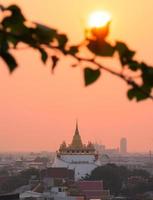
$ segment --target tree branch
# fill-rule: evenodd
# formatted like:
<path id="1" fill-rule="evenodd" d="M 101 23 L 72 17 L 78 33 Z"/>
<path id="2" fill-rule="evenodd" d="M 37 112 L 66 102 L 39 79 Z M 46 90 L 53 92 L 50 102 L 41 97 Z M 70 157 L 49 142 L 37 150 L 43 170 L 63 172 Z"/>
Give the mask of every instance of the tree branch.
<path id="1" fill-rule="evenodd" d="M 82 61 L 87 62 L 91 62 L 91 64 L 93 64 L 97 66 L 98 66 L 98 68 L 106 71 L 107 72 L 120 78 L 129 85 L 130 85 L 137 88 L 139 91 L 146 95 L 152 100 L 153 100 L 153 95 L 152 95 L 144 90 L 137 84 L 135 82 L 133 79 L 133 77 L 128 77 L 128 78 L 122 74 L 120 73 L 118 73 L 108 68 L 107 68 L 99 63 L 95 61 L 95 58 L 90 59 L 84 58 L 79 57 L 75 55 L 74 57 L 80 62 Z"/>

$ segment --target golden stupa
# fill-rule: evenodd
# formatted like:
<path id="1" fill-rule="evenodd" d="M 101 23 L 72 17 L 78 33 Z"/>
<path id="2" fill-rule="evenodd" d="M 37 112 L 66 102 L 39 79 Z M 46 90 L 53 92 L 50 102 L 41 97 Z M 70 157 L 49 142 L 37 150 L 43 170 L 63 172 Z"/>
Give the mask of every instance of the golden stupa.
<path id="1" fill-rule="evenodd" d="M 65 142 L 63 142 L 60 146 L 59 150 L 59 154 L 90 154 L 95 152 L 95 150 L 94 145 L 90 142 L 86 145 L 82 143 L 81 137 L 79 131 L 78 124 L 76 121 L 76 127 L 75 131 L 71 144 L 67 146 Z"/>
<path id="2" fill-rule="evenodd" d="M 76 128 L 75 133 L 73 137 L 72 142 L 70 146 L 72 147 L 70 148 L 78 149 L 82 149 L 83 147 L 83 146 L 80 134 L 79 135 L 78 123 L 76 123 Z"/>

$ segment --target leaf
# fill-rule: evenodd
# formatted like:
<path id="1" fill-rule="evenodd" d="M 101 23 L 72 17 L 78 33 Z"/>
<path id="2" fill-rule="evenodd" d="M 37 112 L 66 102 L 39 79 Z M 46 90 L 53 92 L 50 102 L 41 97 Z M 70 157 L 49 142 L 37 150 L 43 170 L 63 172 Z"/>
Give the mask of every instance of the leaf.
<path id="1" fill-rule="evenodd" d="M 10 53 L 6 52 L 2 52 L 0 55 L 3 59 L 7 65 L 9 69 L 10 72 L 12 73 L 15 69 L 17 66 L 16 60 L 15 59 Z"/>
<path id="2" fill-rule="evenodd" d="M 144 83 L 140 86 L 134 87 L 129 90 L 127 95 L 130 100 L 134 98 L 136 98 L 137 101 L 140 101 L 146 99 L 150 97 L 153 86 L 153 67 L 148 66 L 144 63 L 140 63 L 142 64 L 139 64 L 139 68 L 141 69 L 141 75 L 143 82 Z"/>
<path id="3" fill-rule="evenodd" d="M 57 65 L 57 61 L 58 63 L 59 59 L 58 57 L 54 55 L 54 56 L 51 57 L 52 61 L 52 71 L 53 73 L 55 68 Z"/>
<path id="4" fill-rule="evenodd" d="M 132 89 L 128 90 L 127 95 L 130 100 L 134 99 L 134 98 L 138 101 L 140 101 L 148 98 L 151 91 L 150 90 L 146 90 L 146 87 L 145 89 L 142 85 L 142 87 L 138 87 L 130 88 Z"/>
<path id="5" fill-rule="evenodd" d="M 2 20 L 2 24 L 3 26 L 6 30 L 15 34 L 19 34 L 25 31 L 26 29 L 27 31 L 27 29 L 24 24 L 25 18 L 22 13 L 20 8 L 19 7 L 15 5 L 12 5 L 8 7 L 5 9 L 11 11 L 11 15 L 6 17 Z"/>
<path id="6" fill-rule="evenodd" d="M 149 66 L 144 63 L 142 63 L 141 66 L 142 75 L 141 75 L 143 80 L 143 84 L 151 88 L 153 87 L 153 67 Z"/>
<path id="7" fill-rule="evenodd" d="M 88 67 L 84 69 L 84 74 L 85 86 L 87 86 L 93 83 L 94 82 L 100 77 L 101 73 L 100 69 L 95 69 L 97 70 L 93 69 L 92 69 Z"/>
<path id="8" fill-rule="evenodd" d="M 51 42 L 53 40 L 57 33 L 55 29 L 52 29 L 44 25 L 40 24 L 37 23 L 36 25 L 38 26 L 34 29 L 34 33 L 32 34 L 35 34 L 35 39 L 37 39 L 37 41 L 41 44 L 47 44 Z"/>
<path id="9" fill-rule="evenodd" d="M 90 51 L 95 54 L 99 56 L 106 56 L 110 57 L 113 56 L 115 48 L 114 50 L 114 47 L 112 45 L 105 41 L 100 42 L 98 41 L 91 40 L 87 46 Z"/>
<path id="10" fill-rule="evenodd" d="M 16 5 L 10 5 L 12 6 L 8 6 L 7 9 L 8 11 L 9 9 L 12 13 L 12 15 L 15 19 L 15 16 L 18 20 L 23 22 L 25 19 L 25 18 L 22 13 L 20 8 Z M 18 23 L 18 22 L 17 21 L 17 23 Z"/>
<path id="11" fill-rule="evenodd" d="M 60 48 L 63 50 L 68 40 L 67 36 L 64 34 L 58 34 L 56 37 Z"/>
<path id="12" fill-rule="evenodd" d="M 19 38 L 12 35 L 8 35 L 7 38 L 8 42 L 12 44 L 15 49 L 17 45 L 20 41 L 20 39 Z"/>
<path id="13" fill-rule="evenodd" d="M 78 46 L 71 46 L 69 50 L 67 52 L 68 54 L 75 55 L 77 52 L 78 54 L 79 49 L 78 51 Z"/>
<path id="14" fill-rule="evenodd" d="M 125 43 L 121 42 L 117 42 L 115 48 L 115 49 L 118 53 L 119 54 L 121 63 L 123 66 L 127 64 L 131 61 L 132 61 L 132 59 L 135 54 L 135 52 L 129 49 Z"/>
<path id="15" fill-rule="evenodd" d="M 20 16 L 11 16 L 13 15 L 10 16 L 3 19 L 2 24 L 7 31 L 7 32 L 12 33 L 16 36 L 18 36 L 22 34 L 28 30 L 25 26 L 23 22 L 24 21 L 20 21 Z"/>
<path id="16" fill-rule="evenodd" d="M 141 67 L 141 64 L 136 61 L 130 61 L 128 64 L 129 68 L 134 71 L 135 71 Z"/>
<path id="17" fill-rule="evenodd" d="M 39 50 L 41 54 L 41 60 L 45 63 L 46 63 L 48 56 L 46 52 L 43 48 L 39 48 Z"/>
<path id="18" fill-rule="evenodd" d="M 6 35 L 4 35 L 6 34 L 0 31 L 0 52 L 6 52 L 7 51 L 9 47 Z"/>

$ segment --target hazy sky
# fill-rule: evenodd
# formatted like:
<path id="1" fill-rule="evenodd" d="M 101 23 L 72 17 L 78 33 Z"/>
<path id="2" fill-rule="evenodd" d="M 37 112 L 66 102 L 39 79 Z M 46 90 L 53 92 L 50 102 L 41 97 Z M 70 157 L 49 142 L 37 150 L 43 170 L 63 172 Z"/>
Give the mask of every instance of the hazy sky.
<path id="1" fill-rule="evenodd" d="M 129 101 L 126 96 L 127 87 L 124 82 L 108 74 L 104 73 L 100 80 L 93 85 L 85 88 L 83 84 L 83 75 L 80 68 L 70 68 L 68 58 L 61 61 L 53 76 L 50 72 L 49 62 L 46 67 L 41 63 L 39 53 L 28 50 L 24 50 L 17 52 L 16 56 L 19 62 L 19 67 L 11 76 L 8 72 L 7 68 L 0 59 L 1 68 L 0 75 L 0 151 L 19 150 L 24 150 L 28 151 L 35 150 L 56 150 L 64 139 L 70 144 L 75 127 L 75 123 L 76 117 L 79 121 L 80 133 L 84 141 L 100 142 L 104 144 L 108 147 L 118 147 L 121 136 L 127 137 L 129 151 L 148 151 L 153 148 L 153 103 L 150 99 L 139 103 Z M 131 48 L 137 50 L 137 58 L 153 65 L 153 42 L 152 38 L 153 34 L 153 0 L 61 0 L 13 0 L 1 0 L 1 3 L 16 3 L 22 7 L 25 15 L 30 19 L 39 22 L 55 27 L 67 33 L 72 43 L 79 42 L 83 37 L 83 33 L 87 16 L 94 10 L 108 10 L 112 15 L 112 20 L 110 40 L 119 39 L 127 42 Z M 115 64 L 115 62 L 110 63 Z"/>

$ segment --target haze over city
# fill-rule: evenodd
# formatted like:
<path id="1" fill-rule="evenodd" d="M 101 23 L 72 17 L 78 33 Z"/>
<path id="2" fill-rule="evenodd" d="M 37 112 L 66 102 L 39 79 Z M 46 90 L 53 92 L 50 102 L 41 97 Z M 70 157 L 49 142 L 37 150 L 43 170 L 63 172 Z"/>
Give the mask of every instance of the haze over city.
<path id="1" fill-rule="evenodd" d="M 88 87 L 84 87 L 82 71 L 79 67 L 73 69 L 69 63 L 69 58 L 63 59 L 57 67 L 54 74 L 51 74 L 51 70 L 48 63 L 45 67 L 40 61 L 39 54 L 28 49 L 23 50 L 15 53 L 20 65 L 12 75 L 10 75 L 4 63 L 0 60 L 1 69 L 0 76 L 1 83 L 0 86 L 0 151 L 38 151 L 45 150 L 56 151 L 63 140 L 70 144 L 75 130 L 75 123 L 77 118 L 79 123 L 80 134 L 84 142 L 90 141 L 102 143 L 109 147 L 115 148 L 119 146 L 120 137 L 126 137 L 128 140 L 128 150 L 131 152 L 147 152 L 152 149 L 153 143 L 153 124 L 151 119 L 153 118 L 153 104 L 151 100 L 146 100 L 142 102 L 129 101 L 126 96 L 127 85 L 120 80 L 104 72 L 101 78 L 95 83 Z M 68 34 L 73 44 L 83 39 L 88 15 L 95 10 L 105 10 L 111 13 L 112 19 L 109 40 L 122 40 L 127 42 L 131 48 L 137 51 L 137 58 L 152 65 L 153 63 L 152 53 L 153 43 L 152 39 L 153 29 L 153 21 L 152 14 L 153 0 L 137 0 L 133 1 L 111 0 L 95 0 L 97 1 L 87 0 L 82 1 L 62 0 L 53 1 L 51 0 L 21 0 L 12 1 L 17 4 L 22 8 L 25 15 L 32 20 L 54 27 Z M 118 65 L 117 59 L 112 61 L 104 59 L 105 64 Z M 10 0 L 0 0 L 6 5 L 13 2 Z"/>

